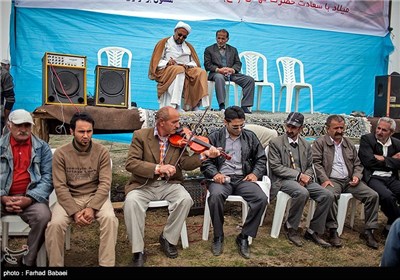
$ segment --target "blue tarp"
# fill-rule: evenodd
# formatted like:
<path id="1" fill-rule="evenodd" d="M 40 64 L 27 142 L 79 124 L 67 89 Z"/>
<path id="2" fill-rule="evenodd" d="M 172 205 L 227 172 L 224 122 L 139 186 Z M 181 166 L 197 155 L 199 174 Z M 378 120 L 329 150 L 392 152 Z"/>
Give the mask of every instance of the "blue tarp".
<path id="1" fill-rule="evenodd" d="M 324 113 L 350 113 L 354 110 L 363 111 L 368 115 L 373 114 L 375 75 L 387 75 L 388 55 L 394 49 L 389 37 L 383 37 L 257 24 L 246 22 L 234 22 L 223 20 L 209 20 L 205 21 L 185 21 L 192 26 L 192 31 L 187 40 L 194 45 L 202 62 L 204 49 L 215 42 L 215 31 L 223 27 L 230 32 L 230 43 L 240 51 L 250 50 L 262 53 L 268 58 L 268 79 L 276 85 L 276 105 L 279 97 L 279 80 L 275 60 L 281 56 L 291 56 L 302 60 L 305 66 L 305 80 L 313 85 L 314 93 L 314 111 Z M 15 24 L 15 33 L 11 35 L 12 72 L 15 81 L 16 101 L 15 108 L 24 108 L 31 111 L 42 105 L 42 58 L 46 52 L 82 55 L 87 57 L 87 94 L 94 97 L 95 81 L 95 69 L 97 62 L 97 51 L 104 46 L 120 46 L 130 49 L 133 54 L 131 77 L 132 100 L 140 107 L 150 109 L 158 109 L 156 83 L 148 79 L 148 67 L 153 48 L 159 39 L 172 35 L 176 20 L 142 18 L 73 10 L 30 8 L 16 8 L 11 24 Z M 271 111 L 271 106 L 269 89 L 265 89 L 261 110 Z M 299 111 L 309 111 L 309 95 L 306 89 L 300 103 Z M 214 96 L 212 106 L 217 107 Z M 234 100 L 232 89 L 230 100 Z"/>

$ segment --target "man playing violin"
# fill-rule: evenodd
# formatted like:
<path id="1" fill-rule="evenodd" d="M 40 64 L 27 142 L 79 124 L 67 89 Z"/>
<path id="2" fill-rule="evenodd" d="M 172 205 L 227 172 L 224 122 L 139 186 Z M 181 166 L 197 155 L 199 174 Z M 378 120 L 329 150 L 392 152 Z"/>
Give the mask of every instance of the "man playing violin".
<path id="1" fill-rule="evenodd" d="M 263 189 L 255 182 L 262 178 L 266 171 L 266 164 L 267 160 L 264 149 L 256 135 L 251 130 L 244 129 L 245 123 L 245 114 L 242 108 L 238 106 L 227 107 L 224 113 L 225 117 L 224 122 L 225 127 L 213 132 L 209 136 L 210 144 L 216 147 L 222 147 L 227 154 L 231 156 L 230 160 L 221 157 L 217 158 L 209 158 L 202 162 L 201 170 L 205 177 L 214 181 L 208 185 L 209 196 L 208 201 L 214 234 L 212 246 L 212 253 L 216 256 L 222 254 L 223 250 L 224 234 L 223 230 L 224 216 L 224 205 L 225 201 L 229 195 L 240 195 L 246 200 L 249 206 L 249 211 L 241 232 L 236 238 L 236 242 L 240 255 L 245 258 L 250 258 L 250 250 L 248 240 L 249 235 L 255 238 L 264 212 L 268 203 L 268 199 L 269 191 Z"/>
<path id="2" fill-rule="evenodd" d="M 162 251 L 170 258 L 178 257 L 177 245 L 182 227 L 194 202 L 182 184 L 184 178 L 181 170 L 193 170 L 201 166 L 202 159 L 219 157 L 220 151 L 213 146 L 199 154 L 190 155 L 186 148 L 182 148 L 171 145 L 169 141 L 170 136 L 175 134 L 180 127 L 180 119 L 179 112 L 171 106 L 167 106 L 158 110 L 155 116 L 157 126 L 153 128 L 146 128 L 135 131 L 133 136 L 125 166 L 126 170 L 132 173 L 131 177 L 125 188 L 126 197 L 124 205 L 124 216 L 129 239 L 132 245 L 133 261 L 133 266 L 144 266 L 145 261 L 144 244 L 144 232 L 146 211 L 150 201 L 161 200 L 169 200 L 169 215 L 165 226 L 159 238 Z"/>

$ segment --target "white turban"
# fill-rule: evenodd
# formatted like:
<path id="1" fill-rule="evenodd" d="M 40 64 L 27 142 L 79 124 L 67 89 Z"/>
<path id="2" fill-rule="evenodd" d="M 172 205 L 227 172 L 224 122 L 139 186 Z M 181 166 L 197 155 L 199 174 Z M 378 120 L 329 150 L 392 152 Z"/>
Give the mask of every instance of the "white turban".
<path id="1" fill-rule="evenodd" d="M 175 27 L 174 31 L 175 30 L 178 28 L 183 28 L 187 30 L 188 34 L 191 32 L 191 27 L 187 24 L 181 21 L 179 21 Z"/>

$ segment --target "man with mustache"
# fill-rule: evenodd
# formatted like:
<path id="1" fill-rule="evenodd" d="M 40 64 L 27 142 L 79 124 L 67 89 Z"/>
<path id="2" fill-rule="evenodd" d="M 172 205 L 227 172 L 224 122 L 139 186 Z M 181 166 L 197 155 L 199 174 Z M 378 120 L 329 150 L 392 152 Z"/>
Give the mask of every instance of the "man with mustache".
<path id="1" fill-rule="evenodd" d="M 51 217 L 51 213 L 49 207 L 49 196 L 53 190 L 52 179 L 52 153 L 48 144 L 36 136 L 32 134 L 32 126 L 34 123 L 31 114 L 25 110 L 19 109 L 10 113 L 7 124 L 9 133 L 4 134 L 0 141 L 0 153 L 1 157 L 0 164 L 0 179 L 1 215 L 19 215 L 30 227 L 27 244 L 29 249 L 28 253 L 21 260 L 22 265 L 27 266 L 35 266 L 38 251 L 44 243 L 46 226 Z"/>
<path id="2" fill-rule="evenodd" d="M 373 234 L 373 230 L 378 228 L 378 213 L 379 205 L 378 194 L 361 181 L 362 175 L 363 167 L 357 153 L 357 149 L 351 140 L 344 136 L 345 130 L 345 119 L 339 115 L 329 115 L 326 121 L 326 135 L 318 139 L 314 142 L 312 147 L 313 155 L 313 160 L 316 176 L 321 186 L 330 191 L 334 194 L 335 199 L 327 218 L 326 226 L 329 231 L 329 241 L 333 247 L 342 247 L 342 242 L 337 233 L 338 223 L 337 224 L 338 201 L 341 193 L 351 193 L 355 199 L 359 200 L 364 203 L 365 219 L 364 231 L 360 234 L 360 238 L 366 241 L 367 246 L 377 250 L 378 244 Z"/>
<path id="3" fill-rule="evenodd" d="M 381 234 L 386 237 L 393 222 L 400 217 L 400 182 L 399 178 L 400 160 L 400 140 L 392 136 L 396 130 L 396 123 L 394 119 L 387 117 L 381 117 L 378 121 L 375 131 L 362 136 L 360 140 L 360 147 L 358 155 L 364 167 L 363 174 L 363 179 L 367 182 L 369 187 L 376 191 L 379 195 L 379 201 L 382 211 L 387 218 L 387 223 Z"/>
<path id="4" fill-rule="evenodd" d="M 322 239 L 321 236 L 325 230 L 325 226 L 328 214 L 334 199 L 333 193 L 322 187 L 315 181 L 312 163 L 312 156 L 311 145 L 299 134 L 302 130 L 304 122 L 304 116 L 298 112 L 290 112 L 285 123 L 286 134 L 282 135 L 271 140 L 268 156 L 272 184 L 271 193 L 271 198 L 275 197 L 279 190 L 284 192 L 291 196 L 291 201 L 288 216 L 284 224 L 284 230 L 288 239 L 297 246 L 302 246 L 303 242 L 299 235 L 298 228 L 301 221 L 303 210 L 310 197 L 317 202 L 317 206 L 309 227 L 305 233 L 304 238 L 311 241 L 324 248 L 331 247 L 331 244 Z"/>

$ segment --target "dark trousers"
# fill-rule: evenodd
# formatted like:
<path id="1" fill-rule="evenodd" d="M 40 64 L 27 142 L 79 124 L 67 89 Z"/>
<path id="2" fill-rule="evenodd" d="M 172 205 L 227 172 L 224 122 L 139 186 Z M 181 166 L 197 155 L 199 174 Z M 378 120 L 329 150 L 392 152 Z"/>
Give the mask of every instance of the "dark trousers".
<path id="1" fill-rule="evenodd" d="M 258 185 L 254 182 L 244 181 L 237 182 L 233 177 L 230 183 L 219 184 L 217 183 L 211 183 L 208 188 L 210 194 L 208 201 L 212 223 L 213 225 L 214 237 L 223 236 L 224 212 L 224 207 L 225 201 L 229 195 L 238 195 L 242 196 L 249 206 L 249 211 L 244 224 L 242 227 L 242 234 L 253 237 L 256 237 L 263 213 L 268 203 L 268 199 L 266 195 Z"/>
<path id="2" fill-rule="evenodd" d="M 387 224 L 390 225 L 396 220 L 396 218 L 400 217 L 400 181 L 393 177 L 388 177 L 372 176 L 367 185 L 374 190 L 379 194 L 379 202 L 381 206 L 381 209 L 388 219 Z"/>

